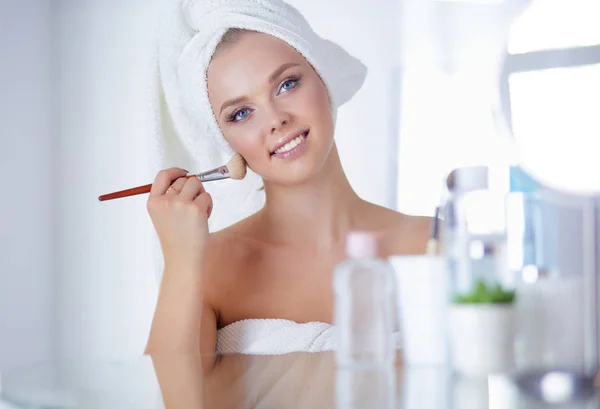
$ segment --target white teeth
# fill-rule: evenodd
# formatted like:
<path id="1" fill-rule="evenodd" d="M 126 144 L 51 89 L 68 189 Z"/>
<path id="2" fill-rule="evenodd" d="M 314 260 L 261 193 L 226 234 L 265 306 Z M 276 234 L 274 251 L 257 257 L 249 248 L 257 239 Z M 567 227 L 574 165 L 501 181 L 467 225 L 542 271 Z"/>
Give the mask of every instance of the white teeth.
<path id="1" fill-rule="evenodd" d="M 300 144 L 305 138 L 305 134 L 302 134 L 297 137 L 293 140 L 287 143 L 287 144 L 280 148 L 275 151 L 275 153 L 283 153 L 288 151 L 294 148 Z"/>

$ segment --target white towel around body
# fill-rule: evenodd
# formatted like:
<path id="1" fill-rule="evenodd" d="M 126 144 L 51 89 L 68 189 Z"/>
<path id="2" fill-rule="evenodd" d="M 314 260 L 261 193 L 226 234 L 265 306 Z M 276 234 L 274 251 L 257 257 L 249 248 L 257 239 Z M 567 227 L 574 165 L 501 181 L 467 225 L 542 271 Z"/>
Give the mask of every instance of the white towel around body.
<path id="1" fill-rule="evenodd" d="M 318 322 L 298 323 L 292 320 L 280 319 L 246 319 L 227 325 L 217 331 L 217 354 L 226 354 L 269 355 L 278 355 L 296 352 L 314 352 L 335 351 L 337 344 L 335 327 L 328 323 Z M 402 343 L 400 331 L 393 333 L 395 348 L 401 347 Z"/>
<path id="2" fill-rule="evenodd" d="M 217 331 L 217 352 L 221 354 L 228 354 L 277 355 L 295 352 L 310 352 L 333 351 L 335 347 L 334 327 L 328 323 L 318 322 L 299 323 L 284 319 L 247 319 L 230 324 Z"/>

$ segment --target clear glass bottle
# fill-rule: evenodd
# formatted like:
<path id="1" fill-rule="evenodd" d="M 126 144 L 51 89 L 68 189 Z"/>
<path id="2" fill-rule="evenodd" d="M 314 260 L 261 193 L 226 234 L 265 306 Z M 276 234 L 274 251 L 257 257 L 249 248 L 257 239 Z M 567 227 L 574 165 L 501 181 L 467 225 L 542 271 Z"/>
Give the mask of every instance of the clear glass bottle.
<path id="1" fill-rule="evenodd" d="M 369 232 L 352 232 L 347 235 L 346 248 L 348 257 L 339 264 L 334 271 L 333 286 L 335 299 L 334 318 L 337 334 L 336 360 L 339 367 L 350 369 L 370 369 L 393 364 L 395 360 L 395 349 L 394 332 L 396 319 L 395 306 L 395 282 L 393 269 L 387 261 L 377 258 L 377 249 L 375 237 Z"/>

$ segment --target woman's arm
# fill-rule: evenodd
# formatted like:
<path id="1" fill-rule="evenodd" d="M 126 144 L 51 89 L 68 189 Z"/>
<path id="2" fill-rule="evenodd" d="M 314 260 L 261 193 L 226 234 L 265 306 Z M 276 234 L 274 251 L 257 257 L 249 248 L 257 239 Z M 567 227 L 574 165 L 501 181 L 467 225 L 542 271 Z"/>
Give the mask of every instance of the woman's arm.
<path id="1" fill-rule="evenodd" d="M 199 352 L 201 324 L 208 327 L 209 323 L 202 323 L 203 301 L 202 290 L 202 276 L 198 268 L 189 265 L 185 266 L 178 266 L 166 267 L 163 276 L 151 329 L 145 352 L 147 354 L 185 353 L 192 354 Z"/>
<path id="2" fill-rule="evenodd" d="M 212 210 L 212 200 L 197 178 L 186 178 L 187 171 L 175 167 L 158 173 L 153 184 L 147 204 L 147 208 L 160 241 L 165 265 L 156 308 L 149 337 L 145 351 L 146 354 L 169 354 L 176 353 L 199 354 L 200 336 L 204 307 L 204 274 L 207 255 L 212 254 L 206 248 L 209 240 L 208 219 Z M 208 331 L 216 332 L 216 324 L 207 318 L 206 326 Z"/>
<path id="3" fill-rule="evenodd" d="M 204 408 L 204 386 L 203 363 L 202 359 L 198 354 L 194 355 L 178 354 L 174 355 L 168 354 L 159 354 L 151 356 L 155 372 L 159 385 L 165 409 L 200 409 Z"/>
<path id="4" fill-rule="evenodd" d="M 165 270 L 145 354 L 178 354 L 205 355 L 213 360 L 216 353 L 217 327 L 217 311 L 211 304 L 210 290 L 217 284 L 211 278 L 212 271 L 218 271 L 217 265 L 221 259 L 218 255 L 218 245 L 212 234 L 205 249 L 201 268 L 189 265 L 178 267 L 178 271 L 169 271 Z M 207 368 L 211 368 L 210 359 L 206 358 L 203 363 Z"/>

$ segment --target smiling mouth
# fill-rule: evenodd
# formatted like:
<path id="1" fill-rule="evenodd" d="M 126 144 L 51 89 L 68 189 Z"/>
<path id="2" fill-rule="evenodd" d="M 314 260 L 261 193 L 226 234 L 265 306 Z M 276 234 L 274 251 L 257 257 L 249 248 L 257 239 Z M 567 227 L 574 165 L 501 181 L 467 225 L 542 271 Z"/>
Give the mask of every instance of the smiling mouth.
<path id="1" fill-rule="evenodd" d="M 310 131 L 306 129 L 306 131 L 299 135 L 295 138 L 288 142 L 283 146 L 282 146 L 273 152 L 272 151 L 271 156 L 280 154 L 284 154 L 293 150 L 305 140 L 308 136 Z"/>

